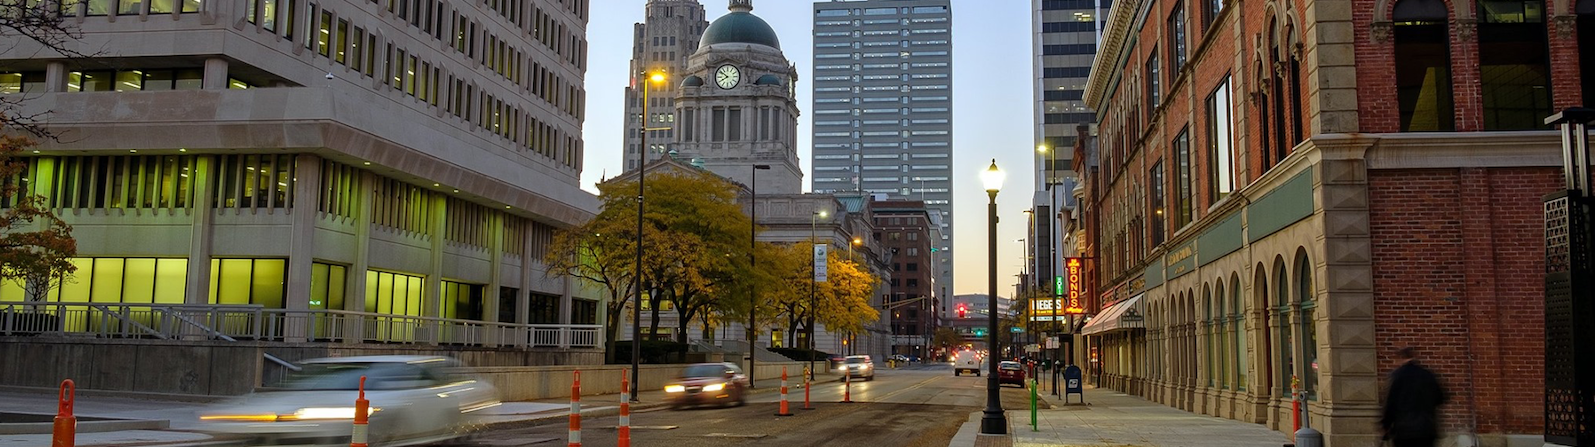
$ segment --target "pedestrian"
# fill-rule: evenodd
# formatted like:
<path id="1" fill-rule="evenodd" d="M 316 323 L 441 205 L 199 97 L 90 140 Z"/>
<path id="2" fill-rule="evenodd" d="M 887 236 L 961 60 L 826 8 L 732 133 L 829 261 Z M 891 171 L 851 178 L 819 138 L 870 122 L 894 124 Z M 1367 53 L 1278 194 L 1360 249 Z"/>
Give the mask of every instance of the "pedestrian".
<path id="1" fill-rule="evenodd" d="M 1407 347 L 1398 351 L 1398 357 L 1404 362 L 1390 374 L 1381 422 L 1385 439 L 1391 442 L 1394 447 L 1433 447 L 1438 437 L 1438 407 L 1446 402 L 1448 397 L 1435 374 L 1418 362 L 1417 348 Z"/>

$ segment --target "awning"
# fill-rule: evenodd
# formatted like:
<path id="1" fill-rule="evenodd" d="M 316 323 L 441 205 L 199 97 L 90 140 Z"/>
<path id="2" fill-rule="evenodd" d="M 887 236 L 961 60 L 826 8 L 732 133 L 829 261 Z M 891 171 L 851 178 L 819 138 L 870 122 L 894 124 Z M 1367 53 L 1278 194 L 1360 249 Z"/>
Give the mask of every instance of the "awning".
<path id="1" fill-rule="evenodd" d="M 1139 302 L 1143 295 L 1138 295 L 1129 299 L 1113 304 L 1091 319 L 1079 332 L 1083 335 L 1092 335 L 1119 330 L 1144 329 L 1144 312 L 1140 309 Z"/>

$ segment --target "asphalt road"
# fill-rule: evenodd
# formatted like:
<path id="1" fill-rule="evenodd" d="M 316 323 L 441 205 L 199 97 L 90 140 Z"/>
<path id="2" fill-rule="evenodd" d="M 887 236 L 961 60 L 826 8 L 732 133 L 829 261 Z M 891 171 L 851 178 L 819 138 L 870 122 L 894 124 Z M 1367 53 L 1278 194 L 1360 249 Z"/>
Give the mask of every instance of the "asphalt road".
<path id="1" fill-rule="evenodd" d="M 779 393 L 766 393 L 749 396 L 749 404 L 742 407 L 669 410 L 664 408 L 632 414 L 632 444 L 644 446 L 690 445 L 695 446 L 831 446 L 846 445 L 889 446 L 945 446 L 972 414 L 985 408 L 986 377 L 954 377 L 948 364 L 921 367 L 878 371 L 875 381 L 853 381 L 851 395 L 852 403 L 841 403 L 845 385 L 832 381 L 817 384 L 809 391 L 813 410 L 803 410 L 803 391 L 794 384 L 788 396 L 792 416 L 777 416 Z M 498 447 L 562 445 L 569 439 L 566 423 L 485 433 L 473 441 L 450 446 Z M 583 419 L 582 445 L 600 447 L 617 446 L 616 416 Z M 1028 391 L 1012 385 L 1002 388 L 1003 407 L 1009 410 L 1028 408 Z"/>

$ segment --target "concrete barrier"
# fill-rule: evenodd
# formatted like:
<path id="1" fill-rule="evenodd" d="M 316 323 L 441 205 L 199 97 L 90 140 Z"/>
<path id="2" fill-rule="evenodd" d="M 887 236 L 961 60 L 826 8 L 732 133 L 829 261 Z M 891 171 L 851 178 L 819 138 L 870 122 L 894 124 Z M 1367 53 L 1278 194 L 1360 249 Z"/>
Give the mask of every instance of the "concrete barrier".
<path id="1" fill-rule="evenodd" d="M 630 365 L 567 365 L 563 366 L 491 367 L 479 367 L 465 368 L 466 372 L 476 375 L 498 388 L 502 401 L 518 401 L 556 398 L 569 396 L 572 383 L 572 372 L 579 369 L 585 378 L 581 392 L 585 395 L 616 394 L 620 392 L 620 377 Z M 670 381 L 675 379 L 685 364 L 662 364 L 658 365 L 641 365 L 638 371 L 638 392 L 660 390 Z M 801 369 L 807 363 L 793 362 L 758 362 L 755 377 L 760 380 L 771 380 L 780 378 L 781 368 L 786 367 Z"/>

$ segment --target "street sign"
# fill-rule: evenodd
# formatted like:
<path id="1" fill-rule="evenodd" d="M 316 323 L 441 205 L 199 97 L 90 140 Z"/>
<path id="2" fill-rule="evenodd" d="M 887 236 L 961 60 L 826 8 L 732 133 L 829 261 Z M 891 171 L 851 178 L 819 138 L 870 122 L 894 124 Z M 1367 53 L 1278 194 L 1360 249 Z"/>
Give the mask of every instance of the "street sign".
<path id="1" fill-rule="evenodd" d="M 1034 353 L 1039 352 L 1041 348 L 1039 344 L 1031 343 L 1033 344 L 1027 344 L 1024 348 L 1025 352 Z"/>
<path id="2" fill-rule="evenodd" d="M 827 282 L 827 245 L 823 244 L 814 244 L 813 250 L 814 282 Z"/>
<path id="3" fill-rule="evenodd" d="M 1016 327 L 1011 327 L 1011 332 L 1016 333 L 1021 333 L 1025 332 L 1023 327 L 1015 326 Z"/>
<path id="4" fill-rule="evenodd" d="M 1061 345 L 1059 337 L 1054 336 L 1052 337 L 1046 337 L 1046 343 L 1047 349 L 1058 349 Z"/>

